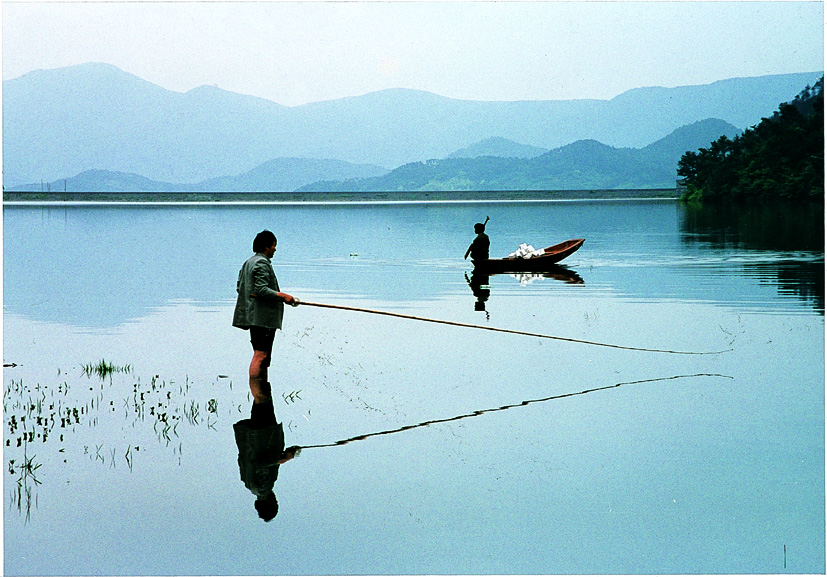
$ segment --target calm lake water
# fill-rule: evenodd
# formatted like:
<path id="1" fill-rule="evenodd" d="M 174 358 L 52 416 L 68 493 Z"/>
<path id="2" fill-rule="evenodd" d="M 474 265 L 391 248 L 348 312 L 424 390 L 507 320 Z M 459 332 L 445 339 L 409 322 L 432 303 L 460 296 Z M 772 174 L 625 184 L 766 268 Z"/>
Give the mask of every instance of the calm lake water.
<path id="1" fill-rule="evenodd" d="M 822 209 L 693 210 L 671 201 L 268 206 L 90 207 L 4 206 L 4 336 L 4 388 L 4 573 L 24 575 L 740 573 L 825 573 L 824 398 L 824 219 Z M 281 465 L 274 488 L 280 511 L 271 522 L 260 520 L 241 476 L 233 424 L 250 415 L 248 334 L 230 327 L 238 269 L 250 253 L 252 237 L 266 227 L 280 238 L 274 264 L 282 289 L 309 302 L 335 304 L 631 347 L 711 354 L 678 354 L 622 349 L 308 306 L 290 308 L 276 340 L 271 378 L 276 411 L 287 444 L 305 447 L 297 458 Z M 494 275 L 477 287 L 470 262 L 462 260 L 476 223 L 487 216 L 492 256 L 504 256 L 525 242 L 539 248 L 571 238 L 586 238 L 584 246 L 548 275 Z M 99 375 L 93 368 L 102 361 L 115 371 Z"/>

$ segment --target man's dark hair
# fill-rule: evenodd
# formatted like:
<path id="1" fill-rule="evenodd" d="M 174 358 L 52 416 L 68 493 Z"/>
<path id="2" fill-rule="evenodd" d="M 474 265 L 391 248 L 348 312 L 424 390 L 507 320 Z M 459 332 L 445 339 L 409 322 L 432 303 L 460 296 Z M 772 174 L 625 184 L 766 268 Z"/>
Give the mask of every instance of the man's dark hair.
<path id="1" fill-rule="evenodd" d="M 254 240 L 253 245 L 253 251 L 257 253 L 262 252 L 266 249 L 273 245 L 274 242 L 278 242 L 275 236 L 270 230 L 265 230 L 259 233 L 258 233 Z"/>
<path id="2" fill-rule="evenodd" d="M 276 497 L 271 491 L 264 499 L 259 499 L 255 501 L 254 506 L 258 513 L 260 518 L 269 523 L 278 513 L 279 506 Z"/>
<path id="3" fill-rule="evenodd" d="M 484 232 L 485 230 L 485 224 L 483 223 L 476 223 L 474 226 L 475 233 L 479 234 Z"/>

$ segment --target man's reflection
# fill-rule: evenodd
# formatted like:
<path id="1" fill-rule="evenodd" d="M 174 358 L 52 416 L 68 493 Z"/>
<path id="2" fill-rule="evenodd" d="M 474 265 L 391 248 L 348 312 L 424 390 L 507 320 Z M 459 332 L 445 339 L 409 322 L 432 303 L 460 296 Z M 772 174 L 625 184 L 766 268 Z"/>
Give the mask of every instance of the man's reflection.
<path id="1" fill-rule="evenodd" d="M 239 452 L 238 461 L 241 479 L 256 498 L 254 506 L 263 520 L 269 522 L 278 514 L 278 504 L 273 488 L 278 476 L 279 466 L 293 458 L 299 451 L 299 447 L 291 447 L 285 450 L 284 434 L 282 424 L 277 422 L 272 399 L 262 403 L 254 403 L 251 410 L 251 417 L 235 423 L 233 427 Z"/>
<path id="2" fill-rule="evenodd" d="M 485 304 L 490 295 L 489 276 L 487 272 L 482 267 L 475 267 L 472 272 L 470 278 L 466 271 L 465 276 L 467 282 L 471 288 L 472 292 L 477 299 L 475 303 L 475 311 L 486 311 Z"/>

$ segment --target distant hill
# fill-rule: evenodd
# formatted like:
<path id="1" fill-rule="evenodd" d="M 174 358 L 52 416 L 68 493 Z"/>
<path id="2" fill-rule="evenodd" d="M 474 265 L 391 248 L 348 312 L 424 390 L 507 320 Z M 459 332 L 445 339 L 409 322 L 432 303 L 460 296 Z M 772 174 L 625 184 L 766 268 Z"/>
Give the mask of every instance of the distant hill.
<path id="1" fill-rule="evenodd" d="M 719 119 L 707 119 L 678 129 L 666 137 L 640 149 L 612 147 L 593 140 L 582 140 L 550 151 L 540 156 L 526 159 L 491 157 L 467 158 L 454 158 L 406 164 L 380 177 L 352 180 L 337 183 L 322 182 L 303 187 L 301 191 L 325 191 L 346 192 L 480 190 L 502 191 L 525 190 L 633 189 L 670 188 L 675 186 L 677 175 L 677 162 L 685 151 L 698 149 L 723 135 L 732 137 L 740 133 L 739 129 Z"/>
<path id="2" fill-rule="evenodd" d="M 742 130 L 753 125 L 821 76 L 821 72 L 729 79 L 706 85 L 669 88 L 638 88 L 608 100 L 485 102 L 456 100 L 416 90 L 394 89 L 289 108 L 270 101 L 205 86 L 182 93 L 167 90 L 110 65 L 91 63 L 52 70 L 39 70 L 3 82 L 3 173 L 5 187 L 62 179 L 93 169 L 135 174 L 154 181 L 184 184 L 245 173 L 274 158 L 335 159 L 358 165 L 376 165 L 389 169 L 412 162 L 444 157 L 492 137 L 550 150 L 581 140 L 594 140 L 613 147 L 641 147 L 668 135 L 677 128 L 707 118 L 719 118 Z"/>
<path id="3" fill-rule="evenodd" d="M 480 141 L 460 150 L 450 154 L 445 158 L 475 158 L 483 156 L 489 156 L 509 158 L 532 158 L 547 153 L 549 149 L 534 146 L 521 144 L 501 137 L 492 137 Z"/>
<path id="4" fill-rule="evenodd" d="M 385 175 L 389 170 L 375 165 L 355 165 L 343 161 L 327 159 L 323 160 L 292 158 L 279 158 L 267 162 L 250 171 L 237 176 L 219 177 L 200 182 L 195 185 L 196 191 L 211 192 L 276 192 L 293 191 L 309 183 L 320 180 L 341 180 Z"/>
<path id="5" fill-rule="evenodd" d="M 176 185 L 169 183 L 154 181 L 139 175 L 117 171 L 95 170 L 87 170 L 73 177 L 48 182 L 34 183 L 12 187 L 6 187 L 5 190 L 15 192 L 120 192 L 179 192 Z"/>
<path id="6" fill-rule="evenodd" d="M 339 160 L 323 160 L 285 158 L 271 160 L 243 174 L 216 178 L 190 184 L 181 184 L 151 180 L 136 174 L 116 171 L 94 170 L 85 171 L 73 177 L 45 183 L 34 183 L 6 189 L 11 191 L 96 192 L 289 192 L 309 183 L 327 179 L 341 180 L 374 176 L 385 174 L 387 170 L 380 167 L 368 165 L 353 165 Z"/>
<path id="7" fill-rule="evenodd" d="M 677 161 L 685 152 L 696 150 L 709 144 L 723 135 L 733 137 L 743 132 L 723 120 L 711 118 L 703 120 L 678 128 L 666 137 L 646 146 L 641 149 L 641 154 L 660 161 L 670 163 L 676 171 Z"/>

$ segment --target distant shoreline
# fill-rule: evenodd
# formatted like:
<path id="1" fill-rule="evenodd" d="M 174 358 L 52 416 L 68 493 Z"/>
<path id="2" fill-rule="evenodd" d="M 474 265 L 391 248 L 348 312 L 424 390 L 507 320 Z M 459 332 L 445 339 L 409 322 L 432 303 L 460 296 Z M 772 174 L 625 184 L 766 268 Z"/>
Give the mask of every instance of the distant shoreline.
<path id="1" fill-rule="evenodd" d="M 197 193 L 113 193 L 3 192 L 3 204 L 180 204 L 237 204 L 368 203 L 446 202 L 559 201 L 592 200 L 679 199 L 679 190 L 671 189 L 566 190 L 562 191 L 473 191 L 415 192 L 365 192 L 343 193 L 316 192 L 312 193 Z"/>

